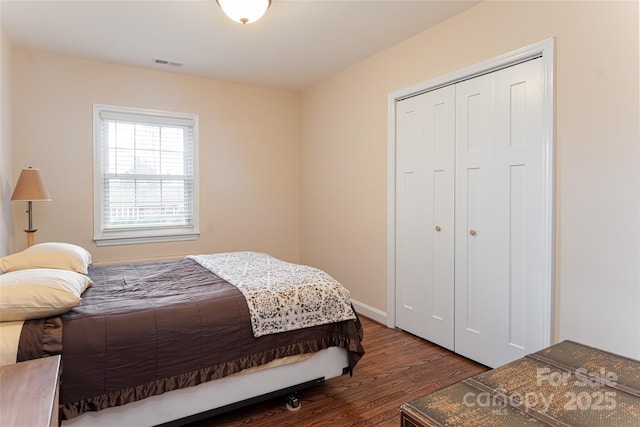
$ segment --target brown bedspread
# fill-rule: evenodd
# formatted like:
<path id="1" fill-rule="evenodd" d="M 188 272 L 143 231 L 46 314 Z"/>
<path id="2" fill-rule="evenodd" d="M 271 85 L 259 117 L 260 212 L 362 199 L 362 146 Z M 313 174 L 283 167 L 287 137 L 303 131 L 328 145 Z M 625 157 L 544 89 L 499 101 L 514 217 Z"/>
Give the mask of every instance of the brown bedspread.
<path id="1" fill-rule="evenodd" d="M 232 374 L 246 368 L 260 365 L 281 357 L 317 351 L 332 346 L 339 346 L 349 350 L 349 369 L 353 368 L 364 352 L 361 342 L 362 330 L 358 320 L 325 325 L 255 338 L 252 332 L 247 305 L 240 291 L 192 260 L 182 260 L 96 267 L 90 268 L 89 275 L 95 283 L 85 292 L 81 306 L 63 315 L 62 358 L 63 369 L 60 399 L 62 418 L 69 419 L 86 412 L 124 404 L 176 389 L 195 385 Z M 37 322 L 32 327 L 45 331 Z"/>

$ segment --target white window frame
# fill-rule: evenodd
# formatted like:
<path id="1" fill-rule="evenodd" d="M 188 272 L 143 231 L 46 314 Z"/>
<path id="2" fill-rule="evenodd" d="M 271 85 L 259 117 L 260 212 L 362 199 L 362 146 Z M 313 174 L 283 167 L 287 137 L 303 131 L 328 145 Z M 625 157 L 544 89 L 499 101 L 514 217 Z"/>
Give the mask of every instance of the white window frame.
<path id="1" fill-rule="evenodd" d="M 104 246 L 149 243 L 195 240 L 199 235 L 199 195 L 198 150 L 199 118 L 197 114 L 175 112 L 100 104 L 93 104 L 93 118 L 94 132 L 93 136 L 94 200 L 94 240 L 97 246 Z M 191 227 L 150 227 L 142 229 L 105 230 L 103 224 L 103 201 L 104 193 L 102 164 L 101 113 L 130 115 L 138 116 L 142 119 L 147 118 L 160 123 L 166 122 L 168 124 L 172 121 L 191 122 L 193 126 L 193 196 L 193 214 Z"/>

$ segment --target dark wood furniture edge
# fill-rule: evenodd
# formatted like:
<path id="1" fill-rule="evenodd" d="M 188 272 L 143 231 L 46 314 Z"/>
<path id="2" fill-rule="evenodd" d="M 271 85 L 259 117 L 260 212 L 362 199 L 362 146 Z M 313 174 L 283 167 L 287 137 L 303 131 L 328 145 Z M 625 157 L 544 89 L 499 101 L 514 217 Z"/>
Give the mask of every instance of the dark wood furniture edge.
<path id="1" fill-rule="evenodd" d="M 2 375 L 2 397 L 0 401 L 4 407 L 0 411 L 4 416 L 0 417 L 3 427 L 30 425 L 30 427 L 60 426 L 58 407 L 61 358 L 57 355 L 1 366 Z M 6 389 L 11 386 L 11 390 Z"/>
<path id="2" fill-rule="evenodd" d="M 429 417 L 425 414 L 414 408 L 408 403 L 401 406 L 401 427 L 405 427 L 403 418 L 407 418 L 411 422 L 417 426 L 424 426 L 441 427 L 445 427 L 435 420 Z"/>

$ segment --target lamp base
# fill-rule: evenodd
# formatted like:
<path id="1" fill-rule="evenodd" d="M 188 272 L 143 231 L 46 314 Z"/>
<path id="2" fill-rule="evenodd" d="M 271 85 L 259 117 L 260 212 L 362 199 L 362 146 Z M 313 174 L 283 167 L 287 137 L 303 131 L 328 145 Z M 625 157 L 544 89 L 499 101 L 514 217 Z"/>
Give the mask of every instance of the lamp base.
<path id="1" fill-rule="evenodd" d="M 29 247 L 33 245 L 34 243 L 34 236 L 37 229 L 27 229 L 29 230 L 24 230 L 27 234 L 27 247 Z"/>

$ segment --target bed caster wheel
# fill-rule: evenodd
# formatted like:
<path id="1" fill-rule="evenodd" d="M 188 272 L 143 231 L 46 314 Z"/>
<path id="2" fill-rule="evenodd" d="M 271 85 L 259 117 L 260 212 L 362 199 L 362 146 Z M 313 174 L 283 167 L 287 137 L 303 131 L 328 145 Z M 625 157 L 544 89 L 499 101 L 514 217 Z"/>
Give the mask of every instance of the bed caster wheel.
<path id="1" fill-rule="evenodd" d="M 287 410 L 292 411 L 296 411 L 300 410 L 301 404 L 299 400 L 296 396 L 292 395 L 290 395 L 287 400 L 286 407 Z"/>

